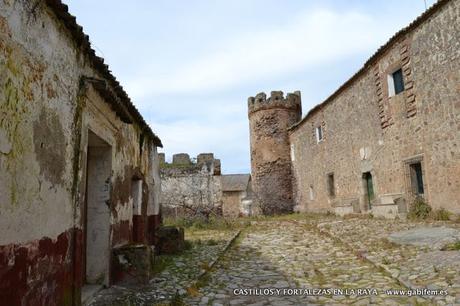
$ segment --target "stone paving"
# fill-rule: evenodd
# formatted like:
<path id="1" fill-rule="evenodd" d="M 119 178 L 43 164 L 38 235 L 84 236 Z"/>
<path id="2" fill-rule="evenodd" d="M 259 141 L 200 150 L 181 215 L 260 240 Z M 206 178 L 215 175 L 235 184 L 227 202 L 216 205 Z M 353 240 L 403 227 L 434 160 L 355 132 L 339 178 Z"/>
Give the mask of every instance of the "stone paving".
<path id="1" fill-rule="evenodd" d="M 185 239 L 190 242 L 191 247 L 182 254 L 178 255 L 164 255 L 155 257 L 156 265 L 161 265 L 163 270 L 155 275 L 150 281 L 149 285 L 135 288 L 131 287 L 113 286 L 100 292 L 97 296 L 90 301 L 89 306 L 147 305 L 167 303 L 177 294 L 181 295 L 186 294 L 187 290 L 198 277 L 222 254 L 224 249 L 230 241 L 238 232 L 237 230 L 197 230 L 197 231 L 185 231 Z"/>
<path id="2" fill-rule="evenodd" d="M 369 262 L 358 256 L 352 251 L 331 237 L 321 234 L 314 225 L 290 221 L 280 221 L 276 222 L 260 222 L 251 226 L 243 235 L 238 243 L 222 259 L 209 275 L 208 283 L 201 288 L 199 296 L 185 298 L 186 305 L 296 305 L 329 304 L 341 305 L 345 304 L 364 305 L 372 304 L 383 305 L 408 304 L 429 304 L 428 300 L 421 298 L 395 297 L 383 295 L 382 290 L 387 289 L 400 289 L 404 288 L 395 279 Z M 323 288 L 350 289 L 350 295 L 318 295 L 305 295 L 300 292 L 296 295 L 243 296 L 235 294 L 234 290 L 243 289 L 252 289 L 274 288 L 282 289 Z M 376 289 L 377 293 L 371 291 L 369 296 L 362 293 L 358 296 L 358 289 Z M 354 295 L 351 289 L 355 289 Z"/>
<path id="3" fill-rule="evenodd" d="M 186 255 L 174 257 L 174 262 L 152 280 L 149 286 L 140 289 L 114 288 L 106 290 L 99 302 L 91 305 L 168 305 L 176 292 L 175 305 L 342 305 L 346 304 L 359 305 L 460 305 L 460 251 L 441 251 L 440 235 L 447 231 L 455 238 L 460 227 L 460 223 L 446 222 L 416 222 L 401 220 L 384 220 L 360 217 L 345 218 L 317 215 L 295 215 L 284 218 L 273 219 L 267 218 L 251 222 L 216 263 L 214 267 L 209 268 L 236 231 L 205 231 L 188 234 L 188 240 L 195 240 L 194 247 Z M 418 295 L 409 297 L 389 295 L 388 289 L 414 289 L 447 290 L 447 296 Z M 424 243 L 414 243 L 413 238 L 422 234 Z M 129 304 L 114 303 L 122 295 Z M 117 293 L 111 297 L 110 290 Z"/>
<path id="4" fill-rule="evenodd" d="M 452 241 L 448 236 L 453 236 L 452 229 L 456 229 L 457 235 L 460 230 L 460 224 L 449 222 L 411 222 L 404 220 L 387 220 L 356 218 L 318 223 L 318 229 L 341 241 L 360 255 L 371 261 L 386 271 L 401 283 L 410 288 L 447 289 L 450 295 L 432 297 L 431 302 L 441 305 L 450 304 L 460 305 L 460 251 L 439 251 L 440 247 L 445 243 Z M 418 235 L 424 234 L 417 241 L 406 238 L 418 228 Z M 391 242 L 397 235 L 401 237 L 401 241 L 408 239 L 407 244 L 400 245 Z M 435 237 L 440 232 L 446 232 L 443 238 Z M 426 238 L 430 235 L 434 237 L 430 240 Z M 412 234 L 412 238 L 418 236 Z"/>

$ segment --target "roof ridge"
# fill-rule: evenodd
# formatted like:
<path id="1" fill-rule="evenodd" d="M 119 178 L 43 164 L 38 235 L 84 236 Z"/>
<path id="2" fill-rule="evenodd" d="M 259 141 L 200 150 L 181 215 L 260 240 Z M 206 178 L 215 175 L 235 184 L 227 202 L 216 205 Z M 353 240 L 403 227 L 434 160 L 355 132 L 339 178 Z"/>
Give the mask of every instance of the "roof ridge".
<path id="1" fill-rule="evenodd" d="M 152 139 L 155 145 L 159 147 L 163 147 L 161 140 L 152 130 L 150 126 L 148 125 L 123 88 L 120 83 L 112 73 L 102 57 L 97 56 L 95 50 L 91 47 L 91 43 L 88 35 L 83 32 L 83 27 L 78 24 L 75 17 L 69 11 L 68 5 L 64 4 L 61 0 L 45 0 L 45 3 L 70 32 L 73 38 L 80 47 L 82 51 L 86 53 L 91 65 L 107 80 L 109 85 L 120 99 L 130 114 L 140 125 L 143 131 L 147 133 Z"/>
<path id="2" fill-rule="evenodd" d="M 287 129 L 293 131 L 303 124 L 307 119 L 326 105 L 347 88 L 376 61 L 383 54 L 395 43 L 402 37 L 413 30 L 437 12 L 445 5 L 452 0 L 439 0 L 417 17 L 405 27 L 396 32 L 387 42 L 378 48 L 376 52 L 368 59 L 360 69 L 356 72 L 327 98 L 309 110 L 305 116 L 299 121 Z"/>

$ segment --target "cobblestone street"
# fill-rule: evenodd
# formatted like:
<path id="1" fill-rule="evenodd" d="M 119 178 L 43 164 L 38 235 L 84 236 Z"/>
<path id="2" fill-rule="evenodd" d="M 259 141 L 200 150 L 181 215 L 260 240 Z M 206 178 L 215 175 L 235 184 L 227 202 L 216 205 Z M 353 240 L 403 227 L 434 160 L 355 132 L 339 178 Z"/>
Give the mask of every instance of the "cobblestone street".
<path id="1" fill-rule="evenodd" d="M 253 224 L 250 232 L 245 233 L 237 245 L 229 251 L 210 276 L 209 284 L 201 289 L 203 296 L 186 300 L 188 304 L 235 305 L 294 305 L 316 303 L 355 303 L 366 305 L 372 302 L 382 303 L 382 296 L 319 296 L 234 296 L 233 289 L 244 288 L 361 288 L 395 289 L 401 287 L 396 281 L 370 264 L 358 258 L 355 254 L 336 242 L 331 238 L 321 234 L 308 225 L 285 221 L 276 223 L 270 222 Z M 407 299 L 402 298 L 390 299 L 391 303 L 409 303 Z"/>
<path id="2" fill-rule="evenodd" d="M 345 304 L 363 305 L 374 304 L 380 305 L 411 304 L 460 304 L 459 284 L 460 259 L 457 251 L 431 251 L 424 247 L 402 246 L 389 242 L 386 238 L 387 234 L 394 231 L 423 226 L 440 226 L 444 224 L 420 224 L 401 221 L 377 220 L 358 218 L 346 220 L 327 219 L 296 221 L 252 222 L 252 226 L 244 231 L 240 238 L 216 266 L 205 281 L 199 296 L 186 298 L 186 304 L 197 305 L 278 305 Z M 278 296 L 234 295 L 234 289 L 249 289 L 326 288 L 355 289 L 355 295 L 319 295 Z M 445 289 L 449 292 L 449 296 L 423 296 L 412 297 L 390 296 L 384 291 L 390 289 L 407 289 L 409 288 Z M 357 289 L 376 289 L 378 293 L 372 292 L 358 296 Z M 437 260 L 440 265 L 434 267 Z"/>
<path id="3" fill-rule="evenodd" d="M 425 236 L 440 230 L 455 232 L 453 237 L 443 236 L 443 244 L 460 239 L 458 235 L 460 224 L 449 222 L 414 222 L 395 220 L 385 220 L 359 217 L 346 219 L 333 216 L 310 216 L 298 215 L 284 218 L 250 221 L 248 226 L 243 227 L 240 236 L 225 249 L 237 231 L 200 231 L 189 234 L 188 239 L 201 241 L 187 255 L 174 257 L 175 262 L 154 278 L 149 286 L 138 290 L 131 289 L 130 294 L 121 294 L 122 288 L 110 289 L 102 293 L 93 305 L 127 305 L 115 301 L 129 301 L 129 305 L 164 305 L 174 299 L 186 305 L 308 305 L 316 304 L 339 305 L 345 304 L 362 305 L 379 305 L 460 305 L 460 251 L 440 251 L 441 244 L 432 243 L 415 245 L 390 242 L 391 233 L 424 228 Z M 448 295 L 391 296 L 386 289 L 416 289 L 447 290 Z M 298 291 L 297 295 L 283 289 L 328 289 L 340 289 L 344 292 L 311 292 Z M 263 289 L 280 290 L 277 294 L 260 295 Z M 248 294 L 240 289 L 256 289 L 260 291 Z M 206 242 L 216 239 L 219 234 L 215 244 Z"/>

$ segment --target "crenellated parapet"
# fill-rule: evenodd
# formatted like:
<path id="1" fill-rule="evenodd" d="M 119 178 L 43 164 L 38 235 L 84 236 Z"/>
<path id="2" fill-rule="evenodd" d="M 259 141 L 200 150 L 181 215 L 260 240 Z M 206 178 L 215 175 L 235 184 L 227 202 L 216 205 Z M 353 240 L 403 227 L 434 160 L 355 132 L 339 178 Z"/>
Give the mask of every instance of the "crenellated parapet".
<path id="1" fill-rule="evenodd" d="M 186 153 L 178 153 L 173 155 L 171 163 L 166 162 L 164 153 L 159 153 L 160 165 L 160 170 L 162 175 L 170 176 L 179 175 L 189 175 L 194 173 L 199 174 L 221 175 L 221 164 L 219 159 L 215 159 L 213 153 L 202 153 L 198 154 L 196 158 L 190 158 L 190 155 Z"/>
<path id="2" fill-rule="evenodd" d="M 301 95 L 299 91 L 287 94 L 285 98 L 282 91 L 272 91 L 268 99 L 265 93 L 260 93 L 255 96 L 248 99 L 248 111 L 250 135 L 251 157 L 251 168 L 252 186 L 257 197 L 256 202 L 262 213 L 268 215 L 286 213 L 292 212 L 294 205 L 292 189 L 292 183 L 291 160 L 289 138 L 289 128 L 300 120 L 301 116 Z"/>
<path id="3" fill-rule="evenodd" d="M 296 91 L 293 93 L 288 93 L 286 97 L 284 97 L 284 93 L 281 91 L 272 91 L 269 98 L 264 92 L 259 93 L 254 97 L 248 97 L 248 112 L 249 116 L 253 113 L 260 110 L 273 109 L 287 109 L 296 111 L 300 111 L 301 107 L 301 96 L 300 91 Z"/>

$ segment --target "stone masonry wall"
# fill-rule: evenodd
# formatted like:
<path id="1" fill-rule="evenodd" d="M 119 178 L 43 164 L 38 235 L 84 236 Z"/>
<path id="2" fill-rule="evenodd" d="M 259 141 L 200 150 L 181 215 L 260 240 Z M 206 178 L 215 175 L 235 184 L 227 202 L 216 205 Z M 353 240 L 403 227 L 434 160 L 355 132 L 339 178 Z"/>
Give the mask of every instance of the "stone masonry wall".
<path id="1" fill-rule="evenodd" d="M 337 94 L 309 113 L 305 119 L 291 131 L 290 140 L 293 153 L 293 167 L 296 180 L 297 201 L 303 209 L 311 211 L 327 210 L 346 211 L 365 211 L 369 208 L 366 199 L 366 191 L 363 181 L 363 173 L 370 172 L 373 179 L 375 198 L 372 212 L 381 211 L 394 216 L 398 208 L 391 204 L 400 196 L 408 203 L 414 198 L 409 171 L 409 163 L 419 161 L 422 166 L 425 192 L 424 197 L 433 208 L 444 208 L 460 214 L 460 47 L 460 1 L 441 1 L 440 8 L 419 26 L 392 41 L 388 48 L 357 77 Z M 402 68 L 405 87 L 404 91 L 394 96 L 389 96 L 387 77 L 398 68 Z M 335 196 L 330 196 L 327 188 L 327 174 L 334 174 Z M 314 129 L 321 125 L 324 131 L 324 140 L 317 143 Z M 359 205 L 353 206 L 358 201 Z"/>
<path id="2" fill-rule="evenodd" d="M 251 157 L 251 166 L 252 182 L 256 199 L 256 203 L 263 214 L 272 214 L 292 212 L 294 205 L 292 194 L 292 179 L 288 128 L 299 120 L 301 116 L 301 104 L 299 92 L 289 94 L 284 99 L 283 92 L 271 92 L 271 97 L 267 99 L 265 94 L 261 93 L 254 97 L 248 98 L 248 104 L 250 131 Z"/>
<path id="3" fill-rule="evenodd" d="M 220 161 L 214 158 L 212 154 L 208 153 L 198 155 L 196 162 L 192 162 L 188 154 L 182 153 L 173 156 L 173 163 L 163 163 L 161 166 L 161 186 L 162 192 L 161 197 L 162 215 L 169 217 L 200 216 L 215 215 L 222 215 L 222 196 L 220 180 Z"/>

